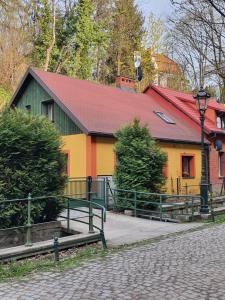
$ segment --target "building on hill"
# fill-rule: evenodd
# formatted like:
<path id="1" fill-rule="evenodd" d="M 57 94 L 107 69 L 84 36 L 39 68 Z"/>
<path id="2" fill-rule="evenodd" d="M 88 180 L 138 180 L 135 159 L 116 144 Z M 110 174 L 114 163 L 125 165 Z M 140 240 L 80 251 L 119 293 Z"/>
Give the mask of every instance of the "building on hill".
<path id="1" fill-rule="evenodd" d="M 151 133 L 167 156 L 168 162 L 164 172 L 167 178 L 166 187 L 167 193 L 179 193 L 186 184 L 194 186 L 192 192 L 198 192 L 198 186 L 200 179 L 201 158 L 200 145 L 200 132 L 198 124 L 191 119 L 187 114 L 168 101 L 156 90 L 150 88 L 143 94 L 132 93 L 110 87 L 68 77 L 32 68 L 28 68 L 11 101 L 11 105 L 27 111 L 35 115 L 44 115 L 52 121 L 62 136 L 64 143 L 63 150 L 68 159 L 68 164 L 67 168 L 69 177 L 76 178 L 89 176 L 98 177 L 109 177 L 113 175 L 115 165 L 114 146 L 115 141 L 114 134 L 120 127 L 131 122 L 136 118 L 140 119 L 143 124 L 147 124 Z M 126 87 L 131 88 L 132 84 L 124 78 L 118 81 L 121 88 L 126 81 Z"/>
<path id="2" fill-rule="evenodd" d="M 176 62 L 165 55 L 163 54 L 153 54 L 152 56 L 152 60 L 154 64 L 155 70 L 155 78 L 153 84 L 159 86 L 173 88 L 180 90 L 185 90 L 188 84 L 186 80 L 184 79 L 181 68 Z"/>
<path id="3" fill-rule="evenodd" d="M 208 156 L 208 175 L 214 191 L 220 192 L 225 176 L 225 106 L 217 102 L 216 100 L 210 99 L 208 104 L 208 108 L 205 115 L 205 123 L 204 127 L 205 135 L 206 140 L 210 143 L 208 151 L 209 155 Z M 198 125 L 200 130 L 199 114 L 196 108 L 196 104 L 193 98 L 192 94 L 185 93 L 176 91 L 171 89 L 165 88 L 158 86 L 151 85 L 143 92 L 153 98 L 156 94 L 168 104 L 186 115 L 193 122 Z"/>

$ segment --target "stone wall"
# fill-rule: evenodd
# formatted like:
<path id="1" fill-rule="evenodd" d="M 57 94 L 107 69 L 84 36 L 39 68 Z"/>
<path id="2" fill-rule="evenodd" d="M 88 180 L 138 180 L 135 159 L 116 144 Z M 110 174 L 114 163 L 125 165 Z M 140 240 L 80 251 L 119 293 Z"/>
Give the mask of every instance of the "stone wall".
<path id="1" fill-rule="evenodd" d="M 60 221 L 52 221 L 54 222 L 49 222 L 40 224 L 36 224 L 32 225 L 31 235 L 32 243 L 36 242 L 48 240 L 53 239 L 53 238 L 56 234 L 58 237 L 62 236 L 63 232 Z M 19 228 L 17 229 L 1 229 L 0 232 L 0 249 L 23 245 L 26 243 L 26 228 Z"/>

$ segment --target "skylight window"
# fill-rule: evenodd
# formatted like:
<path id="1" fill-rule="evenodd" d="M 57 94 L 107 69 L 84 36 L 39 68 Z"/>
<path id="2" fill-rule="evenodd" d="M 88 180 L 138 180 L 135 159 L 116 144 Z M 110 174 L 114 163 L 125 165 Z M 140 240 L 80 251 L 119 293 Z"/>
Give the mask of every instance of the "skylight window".
<path id="1" fill-rule="evenodd" d="M 156 112 L 154 113 L 162 119 L 162 120 L 168 124 L 176 124 L 174 120 L 173 120 L 162 112 Z"/>

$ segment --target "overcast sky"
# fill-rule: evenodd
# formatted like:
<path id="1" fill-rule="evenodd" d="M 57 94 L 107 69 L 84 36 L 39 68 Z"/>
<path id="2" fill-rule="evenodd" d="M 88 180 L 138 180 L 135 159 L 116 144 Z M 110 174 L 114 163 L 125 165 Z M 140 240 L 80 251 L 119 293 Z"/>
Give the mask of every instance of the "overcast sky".
<path id="1" fill-rule="evenodd" d="M 162 17 L 164 19 L 166 19 L 167 16 L 170 15 L 173 10 L 170 0 L 136 0 L 136 1 L 143 13 L 145 17 L 147 17 L 149 16 L 151 12 Z"/>

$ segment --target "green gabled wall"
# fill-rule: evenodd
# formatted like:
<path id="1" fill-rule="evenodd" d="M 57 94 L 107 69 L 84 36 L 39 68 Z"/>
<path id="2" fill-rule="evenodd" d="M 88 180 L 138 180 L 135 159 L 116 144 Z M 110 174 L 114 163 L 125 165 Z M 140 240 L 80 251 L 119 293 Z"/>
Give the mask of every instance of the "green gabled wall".
<path id="1" fill-rule="evenodd" d="M 39 85 L 36 80 L 32 78 L 22 93 L 22 94 L 17 102 L 16 107 L 17 107 L 21 109 L 26 110 L 26 106 L 29 105 L 31 106 L 31 113 L 34 115 L 42 115 L 42 102 L 44 101 L 51 100 L 51 98 L 49 94 Z M 55 102 L 54 105 L 54 123 L 58 131 L 63 135 L 77 134 L 82 133 L 82 132 L 64 112 Z"/>

